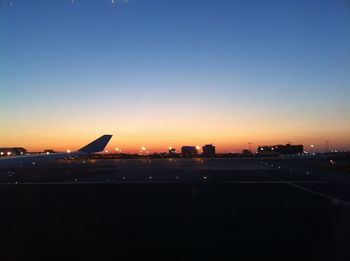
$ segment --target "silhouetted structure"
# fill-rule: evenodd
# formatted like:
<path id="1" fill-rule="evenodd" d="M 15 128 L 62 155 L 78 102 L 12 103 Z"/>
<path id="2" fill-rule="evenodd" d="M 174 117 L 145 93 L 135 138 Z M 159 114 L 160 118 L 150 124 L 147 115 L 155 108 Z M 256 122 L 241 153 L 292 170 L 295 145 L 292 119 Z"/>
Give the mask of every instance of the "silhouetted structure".
<path id="1" fill-rule="evenodd" d="M 193 157 L 198 155 L 198 151 L 196 147 L 194 146 L 183 146 L 181 149 L 182 158 L 183 157 Z"/>
<path id="2" fill-rule="evenodd" d="M 176 155 L 176 149 L 171 147 L 170 146 L 168 152 L 169 156 L 173 156 Z"/>
<path id="3" fill-rule="evenodd" d="M 55 151 L 51 149 L 48 149 L 44 150 L 44 153 L 55 153 Z"/>
<path id="4" fill-rule="evenodd" d="M 303 145 L 297 145 L 285 144 L 287 145 L 282 145 L 264 146 L 260 146 L 257 148 L 257 152 L 262 154 L 266 154 L 273 153 L 286 155 L 297 154 L 301 154 L 304 152 Z"/>
<path id="5" fill-rule="evenodd" d="M 18 155 L 22 155 L 27 153 L 27 150 L 21 147 L 16 147 L 8 148 L 4 147 L 6 148 L 0 148 L 0 156 L 9 156 Z"/>
<path id="6" fill-rule="evenodd" d="M 253 156 L 253 154 L 250 149 L 244 149 L 243 151 L 242 149 L 242 154 L 245 156 Z"/>
<path id="7" fill-rule="evenodd" d="M 208 144 L 202 147 L 203 149 L 203 156 L 206 157 L 215 157 L 216 153 L 215 152 L 215 146 L 212 145 L 212 144 Z"/>

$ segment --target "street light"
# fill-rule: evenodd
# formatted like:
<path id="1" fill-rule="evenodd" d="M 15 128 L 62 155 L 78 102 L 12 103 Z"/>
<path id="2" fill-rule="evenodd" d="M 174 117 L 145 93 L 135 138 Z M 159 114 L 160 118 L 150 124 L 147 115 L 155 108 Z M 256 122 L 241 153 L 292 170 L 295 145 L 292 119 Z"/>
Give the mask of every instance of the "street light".
<path id="1" fill-rule="evenodd" d="M 326 145 L 325 152 L 326 153 L 330 152 L 329 151 L 329 144 L 330 140 L 325 140 Z"/>
<path id="2" fill-rule="evenodd" d="M 310 146 L 312 155 L 314 155 L 314 145 L 312 143 Z"/>

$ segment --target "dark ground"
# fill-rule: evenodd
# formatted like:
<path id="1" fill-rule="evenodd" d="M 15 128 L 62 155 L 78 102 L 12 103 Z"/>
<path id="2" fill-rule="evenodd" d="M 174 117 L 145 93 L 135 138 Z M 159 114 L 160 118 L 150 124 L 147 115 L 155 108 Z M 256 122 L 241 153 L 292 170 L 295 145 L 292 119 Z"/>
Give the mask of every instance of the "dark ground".
<path id="1" fill-rule="evenodd" d="M 34 259 L 39 260 L 55 259 L 59 260 L 94 259 L 129 259 L 134 256 L 141 260 L 148 257 L 164 260 L 253 260 L 350 260 L 350 191 L 349 182 L 329 180 L 323 173 L 303 168 L 290 168 L 289 164 L 261 161 L 229 160 L 225 161 L 195 160 L 168 162 L 161 160 L 150 162 L 138 161 L 119 161 L 85 162 L 70 161 L 14 170 L 12 174 L 1 172 L 0 199 L 1 217 L 0 260 Z"/>

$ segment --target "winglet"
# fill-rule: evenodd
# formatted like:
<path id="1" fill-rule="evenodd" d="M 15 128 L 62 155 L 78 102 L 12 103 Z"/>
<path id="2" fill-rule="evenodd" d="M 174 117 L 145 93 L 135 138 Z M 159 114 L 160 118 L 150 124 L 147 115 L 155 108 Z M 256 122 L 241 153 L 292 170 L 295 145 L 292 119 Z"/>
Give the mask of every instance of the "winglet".
<path id="1" fill-rule="evenodd" d="M 91 153 L 103 151 L 106 146 L 111 138 L 113 136 L 111 135 L 104 135 L 99 138 L 93 141 L 87 145 L 78 150 L 78 151 L 86 153 Z"/>

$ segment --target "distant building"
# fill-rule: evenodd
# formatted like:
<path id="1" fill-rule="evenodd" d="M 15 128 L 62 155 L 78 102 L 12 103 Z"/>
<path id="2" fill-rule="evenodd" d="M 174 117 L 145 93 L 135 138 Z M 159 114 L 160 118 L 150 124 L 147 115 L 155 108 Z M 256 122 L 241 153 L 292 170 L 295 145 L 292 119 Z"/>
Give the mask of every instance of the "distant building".
<path id="1" fill-rule="evenodd" d="M 245 150 L 242 150 L 242 154 L 245 156 L 251 156 L 254 154 L 250 151 L 252 150 L 247 149 L 243 149 Z"/>
<path id="2" fill-rule="evenodd" d="M 215 146 L 211 144 L 208 144 L 202 147 L 203 149 L 203 154 L 201 154 L 205 157 L 215 157 L 216 153 L 215 152 Z"/>
<path id="3" fill-rule="evenodd" d="M 169 147 L 168 154 L 171 155 L 176 155 L 176 149 L 171 147 Z"/>
<path id="4" fill-rule="evenodd" d="M 55 153 L 55 151 L 51 149 L 47 149 L 43 151 L 45 152 L 43 153 L 47 153 L 47 154 L 51 153 Z"/>
<path id="5" fill-rule="evenodd" d="M 0 148 L 0 156 L 7 156 L 22 155 L 27 153 L 27 150 L 21 147 L 11 147 L 13 148 L 9 147 L 11 148 Z"/>
<path id="6" fill-rule="evenodd" d="M 287 144 L 285 145 L 281 145 L 263 146 L 259 146 L 257 149 L 257 153 L 263 154 L 267 154 L 271 153 L 287 155 L 298 154 L 302 154 L 304 151 L 303 145 L 295 145 Z"/>
<path id="7" fill-rule="evenodd" d="M 181 149 L 182 158 L 183 157 L 193 157 L 197 155 L 198 155 L 198 151 L 196 147 L 194 146 L 183 146 Z"/>

